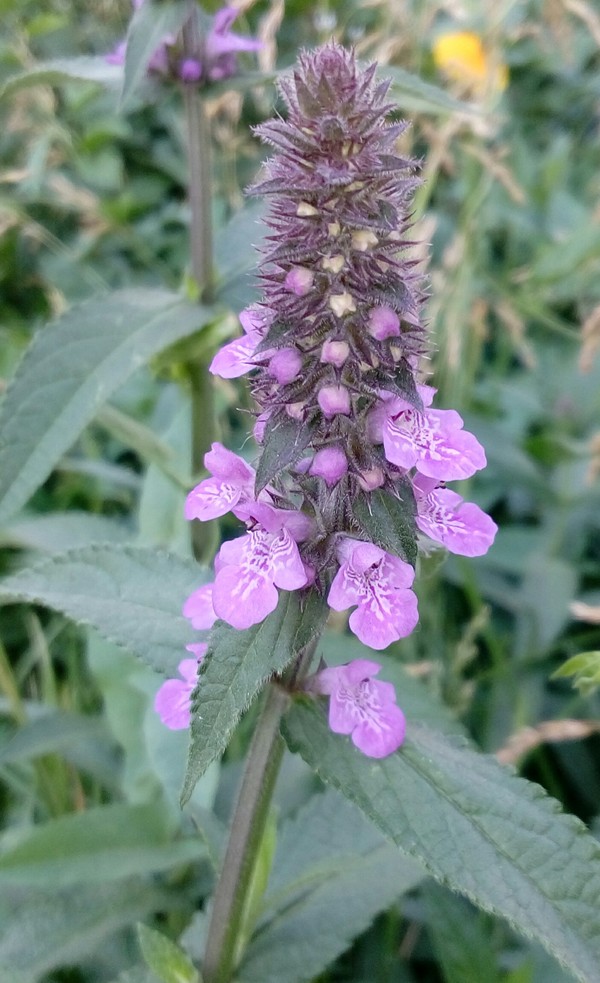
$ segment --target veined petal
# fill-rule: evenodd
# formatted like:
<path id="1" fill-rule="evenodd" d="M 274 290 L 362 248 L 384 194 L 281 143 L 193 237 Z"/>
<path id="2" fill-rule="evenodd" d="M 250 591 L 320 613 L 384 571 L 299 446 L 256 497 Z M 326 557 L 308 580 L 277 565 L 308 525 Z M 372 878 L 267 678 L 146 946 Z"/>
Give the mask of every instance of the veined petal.
<path id="1" fill-rule="evenodd" d="M 418 509 L 416 520 L 418 527 L 432 539 L 441 543 L 454 553 L 472 557 L 484 555 L 493 543 L 497 529 L 496 523 L 474 503 L 464 502 L 458 494 L 446 489 L 437 489 L 432 491 L 424 498 L 416 501 Z"/>
<path id="2" fill-rule="evenodd" d="M 397 750 L 404 740 L 406 725 L 404 714 L 396 704 L 387 704 L 376 712 L 368 715 L 355 727 L 351 738 L 356 747 L 369 757 L 378 758 L 383 758 Z M 376 682 L 377 686 L 384 685 Z"/>
<path id="3" fill-rule="evenodd" d="M 278 536 L 274 536 L 271 545 L 271 568 L 273 582 L 279 587 L 286 590 L 294 590 L 306 586 L 308 579 L 304 564 L 295 541 L 286 529 L 282 529 Z"/>
<path id="4" fill-rule="evenodd" d="M 217 574 L 214 587 L 213 604 L 218 617 L 237 629 L 243 630 L 261 622 L 276 608 L 278 601 L 278 592 L 268 575 L 249 566 L 241 567 L 227 565 L 221 568 Z"/>
<path id="5" fill-rule="evenodd" d="M 209 367 L 211 373 L 225 379 L 238 378 L 255 368 L 254 354 L 260 340 L 258 335 L 252 332 L 227 344 L 216 353 Z"/>
<path id="6" fill-rule="evenodd" d="M 235 484 L 212 478 L 202 480 L 189 494 L 186 499 L 184 513 L 187 520 L 198 519 L 203 522 L 225 515 L 239 502 L 242 492 L 240 484 Z"/>
<path id="7" fill-rule="evenodd" d="M 205 454 L 204 459 L 205 466 L 217 480 L 239 484 L 253 483 L 255 478 L 255 470 L 239 456 L 226 448 L 220 442 L 213 442 L 210 451 Z"/>

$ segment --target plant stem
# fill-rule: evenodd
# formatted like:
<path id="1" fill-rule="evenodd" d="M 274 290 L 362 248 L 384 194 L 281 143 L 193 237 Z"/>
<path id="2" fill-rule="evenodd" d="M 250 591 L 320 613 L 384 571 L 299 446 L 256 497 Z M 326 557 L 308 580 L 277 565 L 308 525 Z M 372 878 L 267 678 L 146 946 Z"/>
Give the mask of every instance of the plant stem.
<path id="1" fill-rule="evenodd" d="M 267 687 L 261 712 L 250 747 L 234 813 L 220 877 L 216 887 L 202 973 L 203 983 L 229 983 L 232 976 L 248 893 L 256 860 L 262 841 L 271 801 L 284 750 L 284 744 L 279 731 L 281 719 L 289 702 L 289 694 L 280 686 L 270 682 Z M 318 641 L 314 639 L 297 658 L 286 679 L 288 685 L 294 685 L 307 672 Z"/>
<path id="2" fill-rule="evenodd" d="M 191 210 L 190 241 L 191 267 L 199 298 L 203 303 L 211 303 L 213 298 L 212 187 L 211 136 L 202 96 L 194 85 L 183 84 L 183 95 L 186 119 L 189 172 L 189 198 Z M 190 382 L 192 425 L 191 470 L 193 475 L 201 471 L 204 457 L 216 435 L 216 425 L 212 382 L 206 362 L 200 358 L 189 361 L 187 368 Z M 216 543 L 214 523 L 193 522 L 191 526 L 192 546 L 197 560 L 206 561 L 211 558 Z M 184 51 L 192 57 L 199 49 L 196 18 L 191 16 L 182 30 Z"/>

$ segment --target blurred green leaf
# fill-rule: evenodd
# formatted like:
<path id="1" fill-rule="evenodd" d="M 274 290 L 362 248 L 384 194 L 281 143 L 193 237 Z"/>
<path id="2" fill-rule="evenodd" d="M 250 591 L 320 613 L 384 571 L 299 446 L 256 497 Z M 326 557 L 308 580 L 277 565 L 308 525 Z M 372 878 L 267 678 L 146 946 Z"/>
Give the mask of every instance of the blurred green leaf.
<path id="1" fill-rule="evenodd" d="M 79 57 L 57 59 L 39 64 L 28 70 L 9 77 L 0 87 L 0 98 L 11 96 L 25 88 L 37 85 L 59 85 L 74 81 L 95 82 L 117 88 L 122 80 L 122 69 L 118 66 L 112 65 L 107 62 L 104 56 L 77 56 Z"/>
<path id="2" fill-rule="evenodd" d="M 574 675 L 573 685 L 587 696 L 594 692 L 600 685 L 600 651 L 592 651 L 590 652 L 580 653 L 570 658 L 557 670 L 552 674 L 552 678 L 566 678 Z"/>
<path id="3" fill-rule="evenodd" d="M 186 644 L 193 640 L 193 633 L 180 613 L 184 599 L 206 579 L 206 571 L 192 561 L 173 555 L 141 547 L 93 546 L 60 554 L 20 571 L 0 582 L 0 604 L 23 602 L 36 603 L 59 611 L 79 624 L 92 626 L 105 638 L 130 651 L 157 671 L 173 676 Z"/>
<path id="4" fill-rule="evenodd" d="M 32 888 L 3 887 L 0 897 L 0 970 L 4 970 L 1 978 L 8 983 L 12 983 L 12 972 L 20 983 L 37 983 L 42 975 L 55 967 L 72 965 L 81 960 L 89 960 L 100 945 L 105 945 L 115 932 L 144 918 L 154 911 L 167 909 L 174 904 L 167 894 L 145 881 L 127 880 L 116 884 L 78 884 L 71 889 L 51 887 L 42 891 Z"/>
<path id="5" fill-rule="evenodd" d="M 432 938 L 433 945 L 442 968 L 445 983 L 496 983 L 503 978 L 495 961 L 496 954 L 492 936 L 493 921 L 482 912 L 475 910 L 463 899 L 457 897 L 448 890 L 430 881 L 423 888 L 428 931 Z"/>
<path id="6" fill-rule="evenodd" d="M 144 806 L 114 805 L 100 807 L 56 819 L 22 832 L 17 843 L 0 854 L 0 884 L 59 888 L 77 884 L 101 883 L 143 874 L 152 873 L 197 860 L 206 855 L 204 844 L 197 838 L 169 842 L 164 812 L 156 802 Z"/>
<path id="7" fill-rule="evenodd" d="M 144 958 L 148 966 L 163 983 L 201 983 L 200 975 L 187 955 L 178 945 L 161 933 L 142 924 L 138 924 L 137 928 L 139 944 Z"/>
<path id="8" fill-rule="evenodd" d="M 96 297 L 76 306 L 36 335 L 7 390 L 0 412 L 0 524 L 25 503 L 31 494 L 45 479 L 97 411 L 126 379 L 156 353 L 174 342 L 195 332 L 214 316 L 214 310 L 186 303 L 175 293 L 157 289 L 127 289 L 102 297 Z"/>
<path id="9" fill-rule="evenodd" d="M 506 918 L 515 930 L 537 940 L 582 982 L 587 983 L 596 975 L 600 954 L 597 914 L 600 901 L 600 847 L 576 818 L 559 813 L 559 806 L 538 787 L 515 776 L 492 759 L 472 751 L 453 740 L 413 723 L 401 751 L 377 762 L 363 755 L 347 739 L 333 734 L 328 728 L 324 708 L 306 697 L 295 701 L 283 721 L 284 735 L 292 751 L 299 752 L 320 776 L 354 802 L 403 852 L 420 861 L 429 873 L 485 910 Z"/>
<path id="10" fill-rule="evenodd" d="M 165 40 L 177 34 L 192 10 L 187 0 L 162 0 L 158 2 L 148 0 L 137 7 L 130 23 L 128 31 L 122 92 L 120 98 L 120 107 L 124 110 L 129 104 L 132 96 L 145 76 L 151 57 Z"/>
<path id="11" fill-rule="evenodd" d="M 380 76 L 390 79 L 392 83 L 390 93 L 401 110 L 410 113 L 422 113 L 430 115 L 447 115 L 453 113 L 460 113 L 472 117 L 480 115 L 479 106 L 457 100 L 444 90 L 397 66 L 384 65 L 380 67 Z"/>
<path id="12" fill-rule="evenodd" d="M 323 600 L 314 590 L 301 597 L 298 592 L 279 591 L 279 605 L 263 622 L 241 631 L 219 620 L 211 631 L 208 650 L 201 664 L 197 686 L 192 699 L 191 739 L 187 769 L 182 792 L 182 804 L 188 800 L 198 780 L 212 761 L 222 754 L 238 722 L 267 679 L 273 674 L 283 672 L 295 655 L 304 649 L 320 632 L 329 612 Z"/>
<path id="13" fill-rule="evenodd" d="M 56 553 L 61 551 L 67 542 L 71 548 L 88 546 L 94 543 L 124 543 L 133 536 L 132 530 L 124 522 L 104 516 L 78 511 L 70 511 L 26 516 L 22 518 L 18 517 L 0 530 L 0 545 L 23 549 L 37 550 L 44 553 Z"/>

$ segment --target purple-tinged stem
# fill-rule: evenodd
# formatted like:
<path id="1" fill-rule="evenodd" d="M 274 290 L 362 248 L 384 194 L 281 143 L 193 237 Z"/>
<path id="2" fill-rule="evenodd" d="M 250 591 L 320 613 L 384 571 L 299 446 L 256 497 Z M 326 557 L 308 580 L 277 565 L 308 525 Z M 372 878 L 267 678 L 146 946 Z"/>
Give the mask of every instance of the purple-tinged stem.
<path id="1" fill-rule="evenodd" d="M 202 970 L 203 983 L 229 983 L 235 969 L 247 898 L 257 857 L 263 838 L 273 793 L 285 747 L 280 734 L 280 723 L 289 701 L 289 696 L 281 686 L 269 682 L 266 689 L 263 705 L 251 743 L 235 808 L 221 873 L 216 887 Z M 306 674 L 312 660 L 318 639 L 314 639 L 297 659 L 286 680 L 291 688 Z"/>

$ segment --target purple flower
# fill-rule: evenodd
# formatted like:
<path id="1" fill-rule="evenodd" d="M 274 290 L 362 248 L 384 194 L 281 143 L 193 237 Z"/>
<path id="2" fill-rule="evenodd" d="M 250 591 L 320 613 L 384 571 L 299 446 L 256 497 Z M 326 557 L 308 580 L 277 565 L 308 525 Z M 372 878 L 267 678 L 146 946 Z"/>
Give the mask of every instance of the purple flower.
<path id="1" fill-rule="evenodd" d="M 441 543 L 453 553 L 471 557 L 484 555 L 492 544 L 498 527 L 494 521 L 474 503 L 464 502 L 460 495 L 448 489 L 438 487 L 437 480 L 417 475 L 413 481 L 417 511 L 416 522 L 420 530 L 434 540 Z"/>
<path id="2" fill-rule="evenodd" d="M 414 570 L 409 564 L 368 542 L 345 538 L 338 546 L 340 566 L 331 586 L 328 597 L 328 606 L 337 611 L 343 611 L 352 606 L 357 606 L 349 620 L 350 628 L 365 645 L 377 650 L 383 649 L 393 642 L 410 634 L 418 622 L 417 599 L 411 588 L 414 578 Z"/>
<path id="3" fill-rule="evenodd" d="M 434 392 L 430 387 L 419 385 L 418 389 L 426 408 L 421 413 L 405 400 L 388 393 L 382 393 L 383 399 L 371 412 L 369 419 L 369 433 L 374 442 L 383 442 L 386 459 L 401 468 L 409 470 L 415 467 L 421 474 L 441 480 L 451 480 L 467 478 L 486 465 L 485 452 L 473 434 L 463 430 L 463 420 L 457 412 L 452 410 L 433 410 L 428 408 Z"/>
<path id="4" fill-rule="evenodd" d="M 276 608 L 278 601 L 278 588 L 290 591 L 305 587 L 310 579 L 298 549 L 297 542 L 305 538 L 311 532 L 312 522 L 303 513 L 276 509 L 262 502 L 247 507 L 247 516 L 250 526 L 246 535 L 223 544 L 215 561 L 216 575 L 213 591 L 213 604 L 216 615 L 237 629 L 245 629 L 260 622 Z"/>
<path id="5" fill-rule="evenodd" d="M 237 378 L 256 368 L 255 353 L 268 328 L 269 318 L 255 306 L 251 306 L 240 313 L 239 319 L 245 334 L 241 337 L 227 344 L 216 353 L 209 367 L 211 373 L 226 379 Z M 262 353 L 264 358 L 269 353 Z"/>
<path id="6" fill-rule="evenodd" d="M 329 726 L 334 733 L 351 735 L 353 744 L 366 755 L 375 758 L 383 758 L 394 752 L 402 744 L 405 734 L 405 716 L 396 704 L 396 693 L 392 683 L 373 680 L 373 676 L 381 670 L 381 664 L 360 658 L 343 666 L 323 669 L 307 682 L 307 690 L 330 696 L 329 709 Z"/>
<path id="7" fill-rule="evenodd" d="M 213 519 L 235 510 L 238 503 L 254 500 L 254 491 L 255 471 L 241 458 L 217 442 L 213 442 L 211 451 L 204 456 L 204 464 L 214 477 L 202 481 L 188 494 L 185 505 L 185 517 L 189 520 L 196 518 L 202 521 Z"/>
<path id="8" fill-rule="evenodd" d="M 196 643 L 186 646 L 187 650 L 197 656 L 193 659 L 183 659 L 177 667 L 182 679 L 173 678 L 166 681 L 162 684 L 156 694 L 153 707 L 165 726 L 172 730 L 186 729 L 190 725 L 191 696 L 196 684 L 198 666 L 207 651 L 207 645 L 203 643 Z"/>
<path id="9" fill-rule="evenodd" d="M 234 75 L 237 69 L 237 62 L 236 55 L 241 52 L 251 52 L 260 50 L 263 46 L 262 42 L 235 34 L 230 31 L 230 27 L 239 15 L 240 11 L 233 7 L 226 6 L 218 11 L 214 16 L 212 26 L 205 39 L 204 47 L 208 78 L 212 81 L 217 81 Z"/>
<path id="10" fill-rule="evenodd" d="M 192 594 L 185 602 L 182 611 L 183 615 L 190 620 L 193 627 L 198 630 L 209 630 L 218 618 L 214 610 L 213 603 L 213 583 L 203 585 Z"/>

